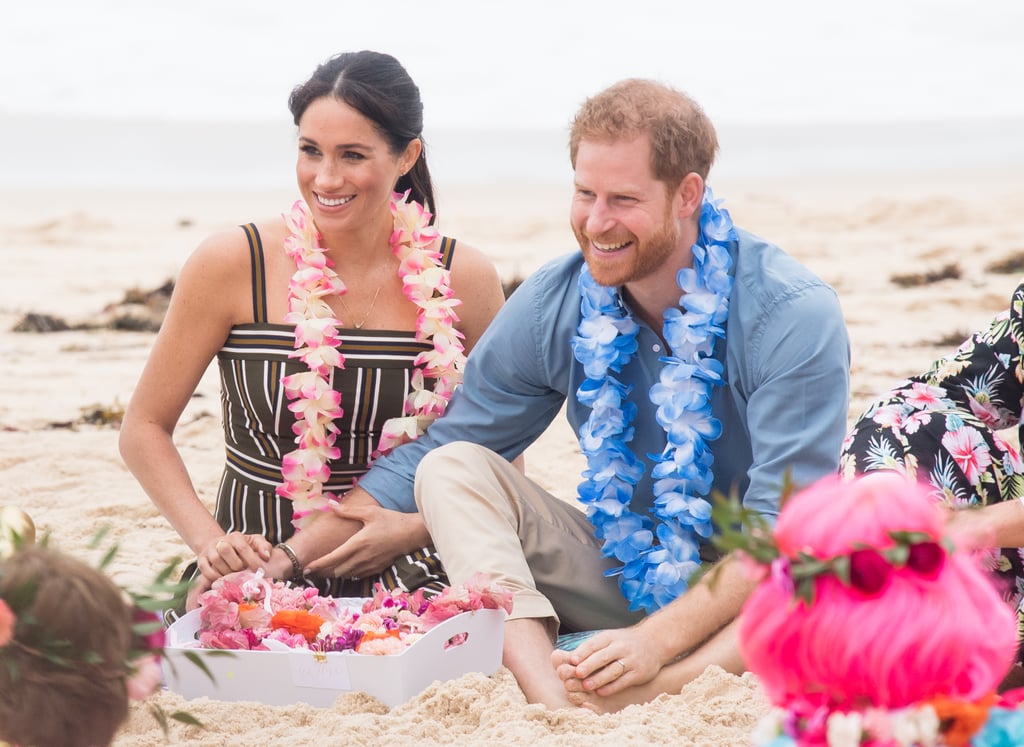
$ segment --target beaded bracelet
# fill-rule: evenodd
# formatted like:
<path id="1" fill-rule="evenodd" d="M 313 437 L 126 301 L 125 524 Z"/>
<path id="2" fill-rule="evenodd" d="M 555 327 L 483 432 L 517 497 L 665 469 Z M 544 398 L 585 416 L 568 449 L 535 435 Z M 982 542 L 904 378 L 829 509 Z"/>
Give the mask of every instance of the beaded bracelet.
<path id="1" fill-rule="evenodd" d="M 303 576 L 303 568 L 294 550 L 285 542 L 281 542 L 274 547 L 281 549 L 288 557 L 292 565 L 292 579 L 301 579 Z"/>

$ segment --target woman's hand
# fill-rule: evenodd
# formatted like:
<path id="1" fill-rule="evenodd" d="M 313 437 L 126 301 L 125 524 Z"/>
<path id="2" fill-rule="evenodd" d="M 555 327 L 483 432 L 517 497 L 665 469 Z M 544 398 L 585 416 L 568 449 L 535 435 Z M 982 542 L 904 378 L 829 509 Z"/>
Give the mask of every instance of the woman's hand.
<path id="1" fill-rule="evenodd" d="M 429 544 L 430 540 L 425 527 L 418 514 L 410 514 L 382 508 L 374 502 L 357 502 L 344 499 L 339 503 L 332 505 L 331 510 L 339 518 L 357 523 L 361 526 L 348 540 L 330 552 L 308 564 L 305 569 L 309 574 L 357 579 L 377 574 L 387 568 L 395 558 Z"/>
<path id="2" fill-rule="evenodd" d="M 255 570 L 265 564 L 270 558 L 272 547 L 269 541 L 261 535 L 232 532 L 209 542 L 197 555 L 197 563 L 202 576 L 210 583 L 229 573 L 245 570 Z"/>

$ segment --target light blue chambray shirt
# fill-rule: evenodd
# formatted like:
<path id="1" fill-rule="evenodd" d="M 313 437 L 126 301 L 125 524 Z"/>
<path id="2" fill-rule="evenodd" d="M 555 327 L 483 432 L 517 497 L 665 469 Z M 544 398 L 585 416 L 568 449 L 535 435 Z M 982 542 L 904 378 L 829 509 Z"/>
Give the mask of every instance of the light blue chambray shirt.
<path id="1" fill-rule="evenodd" d="M 735 264 L 725 343 L 716 345 L 715 357 L 724 358 L 726 386 L 715 387 L 711 408 L 724 427 L 720 437 L 712 442 L 714 490 L 741 495 L 745 506 L 774 521 L 787 471 L 795 484 L 804 485 L 836 471 L 848 415 L 850 357 L 848 335 L 835 292 L 782 250 L 738 228 L 739 240 L 729 248 Z M 511 460 L 524 451 L 549 425 L 567 399 L 567 417 L 576 433 L 591 411 L 576 401 L 575 392 L 585 377 L 582 366 L 574 359 L 570 344 L 580 320 L 580 296 L 576 286 L 583 255 L 579 251 L 548 262 L 523 283 L 509 298 L 469 356 L 463 385 L 452 400 L 445 416 L 433 423 L 424 436 L 378 461 L 358 483 L 386 508 L 414 512 L 413 478 L 421 457 L 436 446 L 460 439 L 481 444 Z M 632 450 L 645 462 L 645 473 L 635 492 L 632 509 L 643 514 L 653 503 L 650 453 L 661 453 L 666 435 L 654 418 L 655 409 L 646 395 L 663 367 L 658 358 L 667 353 L 659 336 L 639 319 L 638 353 L 618 378 L 634 388 L 630 397 L 638 406 Z"/>

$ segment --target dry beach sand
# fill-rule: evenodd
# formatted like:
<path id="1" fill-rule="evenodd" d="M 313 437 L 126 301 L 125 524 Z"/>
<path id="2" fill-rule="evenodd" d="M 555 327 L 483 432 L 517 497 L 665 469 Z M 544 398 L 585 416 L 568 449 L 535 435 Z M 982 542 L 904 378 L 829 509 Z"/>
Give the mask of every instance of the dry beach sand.
<path id="1" fill-rule="evenodd" d="M 122 548 L 113 569 L 123 583 L 143 582 L 184 547 L 119 461 L 116 428 L 105 424 L 128 400 L 153 338 L 151 332 L 99 329 L 30 334 L 11 330 L 28 311 L 57 315 L 70 322 L 90 320 L 133 288 L 155 288 L 174 274 L 197 240 L 212 230 L 282 211 L 294 197 L 290 193 L 168 194 L 85 190 L 70 192 L 13 191 L 0 195 L 0 396 L 0 504 L 22 506 L 61 549 L 89 557 L 87 543 L 99 526 L 107 526 Z M 714 187 L 739 224 L 780 244 L 837 289 L 849 327 L 853 346 L 851 417 L 876 393 L 925 366 L 1003 308 L 1024 272 L 1024 190 L 1009 169 L 990 173 L 938 172 L 784 180 L 719 180 Z M 470 675 L 434 686 L 392 711 L 364 694 L 344 694 L 331 709 L 192 701 L 164 691 L 154 699 L 167 710 L 185 707 L 209 726 L 203 731 L 172 725 L 171 742 L 200 745 L 447 744 L 623 745 L 627 744 L 740 745 L 766 707 L 753 676 L 736 677 L 712 669 L 679 694 L 605 717 L 573 712 L 549 713 L 525 703 L 511 676 L 503 670 L 494 676 Z M 441 188 L 442 229 L 490 253 L 507 280 L 572 247 L 566 220 L 569 196 L 566 187 L 512 185 L 503 189 Z M 201 495 L 212 500 L 220 474 L 222 454 L 215 375 L 207 375 L 175 435 Z M 569 499 L 579 474 L 573 435 L 559 422 L 527 454 L 528 471 L 558 494 Z M 137 705 L 115 744 L 121 747 L 164 744 L 164 736 L 144 707 Z"/>

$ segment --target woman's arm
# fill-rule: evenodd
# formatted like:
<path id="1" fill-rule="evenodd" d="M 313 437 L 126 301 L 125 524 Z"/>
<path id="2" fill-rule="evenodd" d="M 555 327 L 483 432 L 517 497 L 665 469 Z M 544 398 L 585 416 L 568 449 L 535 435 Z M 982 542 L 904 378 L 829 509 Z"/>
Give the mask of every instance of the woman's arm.
<path id="1" fill-rule="evenodd" d="M 964 538 L 971 546 L 999 548 L 1017 548 L 1024 547 L 1024 504 L 1019 500 L 1008 500 L 981 507 L 966 507 L 949 512 L 949 525 L 952 532 Z"/>
<path id="2" fill-rule="evenodd" d="M 235 323 L 250 320 L 251 313 L 248 248 L 242 232 L 237 230 L 213 236 L 202 242 L 180 271 L 165 318 L 125 414 L 118 442 L 123 460 L 150 498 L 200 560 L 201 567 L 224 532 L 198 496 L 172 438 L 176 424 L 200 380 Z M 237 550 L 242 560 L 256 562 L 255 553 L 242 542 Z M 233 570 L 226 564 L 222 572 Z"/>

